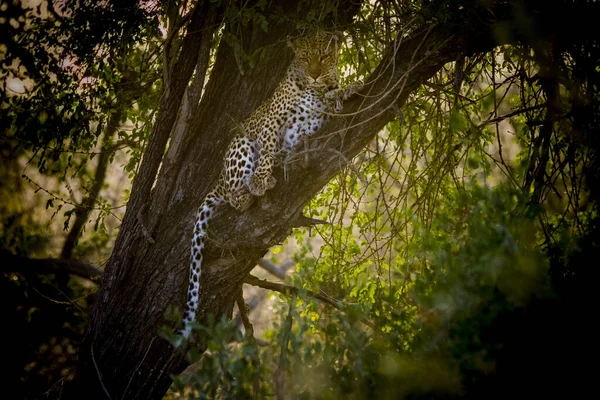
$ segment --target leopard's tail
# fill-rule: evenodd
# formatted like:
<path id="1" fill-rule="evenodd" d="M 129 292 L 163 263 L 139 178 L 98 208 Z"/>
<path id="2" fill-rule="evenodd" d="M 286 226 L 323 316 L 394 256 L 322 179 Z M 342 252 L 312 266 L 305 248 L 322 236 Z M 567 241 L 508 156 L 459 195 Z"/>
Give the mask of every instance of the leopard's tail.
<path id="1" fill-rule="evenodd" d="M 183 320 L 183 329 L 178 333 L 187 339 L 191 332 L 191 323 L 195 321 L 196 314 L 199 300 L 199 292 L 201 273 L 201 266 L 203 258 L 202 253 L 205 243 L 205 238 L 207 231 L 208 223 L 212 218 L 217 207 L 224 201 L 222 196 L 219 196 L 218 191 L 214 189 L 208 193 L 203 202 L 198 209 L 196 213 L 191 250 L 191 256 L 189 280 L 187 299 Z"/>

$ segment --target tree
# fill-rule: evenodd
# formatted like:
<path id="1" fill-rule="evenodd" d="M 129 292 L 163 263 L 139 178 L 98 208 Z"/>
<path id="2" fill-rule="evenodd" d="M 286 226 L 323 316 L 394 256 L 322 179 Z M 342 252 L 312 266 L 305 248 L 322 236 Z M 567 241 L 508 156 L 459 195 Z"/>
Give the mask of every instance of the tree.
<path id="1" fill-rule="evenodd" d="M 582 2 L 556 2 L 516 1 L 481 3 L 380 2 L 374 5 L 351 2 L 293 2 L 284 0 L 268 5 L 260 1 L 242 6 L 232 2 L 161 3 L 156 13 L 168 21 L 168 33 L 163 45 L 162 95 L 143 157 L 136 174 L 126 210 L 79 353 L 77 375 L 68 395 L 74 398 L 161 398 L 171 383 L 171 374 L 178 373 L 187 365 L 185 354 L 158 335 L 162 325 L 174 326 L 164 317 L 169 309 L 184 305 L 193 212 L 218 177 L 221 157 L 236 131 L 231 127 L 248 116 L 272 91 L 292 58 L 285 48 L 285 37 L 298 35 L 296 28 L 318 23 L 351 33 L 360 63 L 356 74 L 367 77 L 362 96 L 344 103 L 344 116 L 332 120 L 322 132 L 311 150 L 309 167 L 290 170 L 287 181 L 279 170 L 278 185 L 243 215 L 227 208 L 218 214 L 211 226 L 211 240 L 205 251 L 198 320 L 201 324 L 222 316 L 230 317 L 248 274 L 270 247 L 286 240 L 293 228 L 312 226 L 320 222 L 303 214 L 306 205 L 341 171 L 350 169 L 355 183 L 363 177 L 350 160 L 364 150 L 387 124 L 403 117 L 403 109 L 423 98 L 423 84 L 437 92 L 450 91 L 458 99 L 463 81 L 474 82 L 469 75 L 475 68 L 497 62 L 482 60 L 502 44 L 518 50 L 512 56 L 535 63 L 538 77 L 526 70 L 526 62 L 518 63 L 524 79 L 540 80 L 537 88 L 545 101 L 520 103 L 519 114 L 539 110 L 544 111 L 521 184 L 529 205 L 523 213 L 539 208 L 552 184 L 552 173 L 569 157 L 552 159 L 555 124 L 565 114 L 558 86 L 566 71 L 579 72 L 563 64 L 566 51 L 587 74 L 586 62 L 594 55 L 586 51 L 578 52 L 577 44 L 598 43 L 593 20 L 599 5 Z M 447 103 L 437 109 L 449 112 L 450 132 L 439 145 L 444 157 L 430 163 L 441 175 L 432 174 L 431 182 L 441 182 L 443 174 L 451 174 L 459 164 L 461 152 L 486 133 L 468 124 L 467 109 L 457 107 L 446 111 Z M 574 162 L 573 167 L 586 169 L 589 191 L 594 192 L 595 146 L 591 143 L 589 163 Z M 435 188 L 425 186 L 424 202 L 436 202 Z M 585 110 L 598 99 L 592 93 L 578 110 Z M 423 218 L 424 229 L 435 229 L 432 218 Z M 196 346 L 203 351 L 209 339 L 204 336 Z M 452 79 L 447 66 L 454 61 Z M 136 25 L 133 17 L 124 26 Z M 442 84 L 435 83 L 438 77 L 445 77 Z M 433 214 L 434 208 L 419 210 Z M 581 98 L 573 95 L 572 105 Z"/>

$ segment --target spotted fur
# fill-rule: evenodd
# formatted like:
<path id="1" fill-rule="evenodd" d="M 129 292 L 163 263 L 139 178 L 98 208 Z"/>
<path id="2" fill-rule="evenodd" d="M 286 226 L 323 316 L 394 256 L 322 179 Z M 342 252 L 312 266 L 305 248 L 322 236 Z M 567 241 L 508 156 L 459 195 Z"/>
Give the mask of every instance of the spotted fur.
<path id="1" fill-rule="evenodd" d="M 358 81 L 344 89 L 338 88 L 323 93 L 323 89 L 319 87 L 310 87 L 305 90 L 303 95 L 297 105 L 291 112 L 286 123 L 282 129 L 280 135 L 281 144 L 280 151 L 284 156 L 288 156 L 297 146 L 300 140 L 310 137 L 322 128 L 330 119 L 331 115 L 342 112 L 342 101 L 346 100 L 356 93 L 361 90 L 363 86 L 362 82 Z"/>
<path id="2" fill-rule="evenodd" d="M 280 132 L 287 130 L 291 115 L 299 103 L 311 97 L 338 89 L 339 77 L 337 72 L 338 50 L 338 36 L 323 32 L 319 32 L 313 35 L 296 40 L 292 46 L 295 52 L 295 56 L 283 79 L 279 84 L 272 96 L 241 124 L 241 134 L 232 141 L 224 157 L 224 164 L 216 187 L 208 193 L 196 213 L 191 251 L 190 274 L 186 307 L 183 320 L 184 329 L 179 333 L 187 339 L 191 332 L 191 323 L 195 320 L 198 304 L 201 274 L 202 257 L 208 225 L 217 207 L 226 202 L 239 211 L 244 212 L 250 206 L 255 196 L 261 196 L 276 185 L 276 180 L 272 174 L 273 167 L 281 148 Z"/>
<path id="3" fill-rule="evenodd" d="M 224 158 L 224 164 L 216 187 L 207 194 L 196 213 L 194 224 L 194 232 L 192 241 L 190 271 L 186 308 L 183 321 L 184 329 L 180 332 L 186 339 L 191 332 L 190 322 L 194 322 L 198 306 L 199 290 L 201 274 L 202 254 L 205 244 L 205 238 L 209 222 L 218 206 L 226 202 L 238 211 L 243 212 L 249 208 L 254 198 L 248 191 L 245 184 L 248 178 L 254 172 L 256 160 L 258 156 L 257 143 L 242 135 L 234 138 L 230 144 Z"/>

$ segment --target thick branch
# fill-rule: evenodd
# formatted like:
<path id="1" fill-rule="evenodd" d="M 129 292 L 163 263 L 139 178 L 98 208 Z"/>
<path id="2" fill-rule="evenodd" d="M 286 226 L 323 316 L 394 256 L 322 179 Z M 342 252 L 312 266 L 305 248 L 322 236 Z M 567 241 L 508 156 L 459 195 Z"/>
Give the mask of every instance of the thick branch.
<path id="1" fill-rule="evenodd" d="M 163 157 L 166 145 L 178 113 L 185 90 L 196 66 L 199 49 L 202 42 L 201 33 L 204 26 L 204 15 L 210 6 L 209 1 L 199 1 L 192 12 L 187 30 L 187 34 L 183 40 L 179 58 L 174 66 L 169 88 L 165 89 L 159 105 L 160 112 L 150 135 L 148 146 L 133 184 L 126 214 L 121 229 L 129 228 L 130 224 L 135 225 L 136 221 L 137 210 L 147 201 L 159 167 Z M 115 251 L 119 251 L 121 242 L 117 241 L 115 245 Z"/>
<path id="2" fill-rule="evenodd" d="M 285 263 L 279 267 L 274 264 L 266 259 L 262 258 L 262 259 L 258 260 L 257 265 L 278 278 L 284 280 L 286 272 L 290 266 L 292 266 L 296 264 L 290 260 Z"/>
<path id="3" fill-rule="evenodd" d="M 210 8 L 204 20 L 204 28 L 201 33 L 201 43 L 193 83 L 186 89 L 181 110 L 177 118 L 170 143 L 162 164 L 158 183 L 164 189 L 158 192 L 154 202 L 160 204 L 167 201 L 166 197 L 172 195 L 176 174 L 184 159 L 183 155 L 186 150 L 186 146 L 192 136 L 190 132 L 192 119 L 199 114 L 200 101 L 210 60 L 210 51 L 214 44 L 214 35 L 220 26 L 217 22 L 218 11 Z M 160 216 L 155 214 L 154 218 L 148 218 L 147 223 L 151 228 Z"/>
<path id="4" fill-rule="evenodd" d="M 80 261 L 63 259 L 53 259 L 49 258 L 43 259 L 33 259 L 15 255 L 6 250 L 0 250 L 0 258 L 3 260 L 0 269 L 4 272 L 30 272 L 38 274 L 42 274 L 65 273 L 77 275 L 90 280 L 94 280 L 102 276 L 102 270 L 95 266 Z"/>

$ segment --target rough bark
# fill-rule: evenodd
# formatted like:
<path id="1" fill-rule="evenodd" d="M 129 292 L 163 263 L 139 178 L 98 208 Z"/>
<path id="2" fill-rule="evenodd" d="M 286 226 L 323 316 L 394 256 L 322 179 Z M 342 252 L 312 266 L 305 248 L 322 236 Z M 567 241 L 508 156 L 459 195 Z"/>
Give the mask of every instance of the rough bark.
<path id="1" fill-rule="evenodd" d="M 235 132 L 232 127 L 252 112 L 273 90 L 291 60 L 291 52 L 285 49 L 284 39 L 292 24 L 271 25 L 268 34 L 249 28 L 243 32 L 244 44 L 250 50 L 265 47 L 266 53 L 254 68 L 241 74 L 230 48 L 222 44 L 190 135 L 174 157 L 178 161 L 168 176 L 162 173 L 156 180 L 154 197 L 148 197 L 154 174 L 137 175 L 136 180 L 146 180 L 133 188 L 141 191 L 131 200 L 101 288 L 82 349 L 72 398 L 92 398 L 160 399 L 171 382 L 168 375 L 182 371 L 186 364 L 183 353 L 175 350 L 158 335 L 159 327 L 170 324 L 163 318 L 168 307 L 184 307 L 187 284 L 193 213 L 217 179 L 222 155 Z M 406 101 L 410 94 L 444 65 L 461 55 L 490 50 L 497 43 L 493 34 L 495 26 L 488 20 L 494 13 L 478 15 L 460 25 L 424 26 L 402 42 L 395 52 L 391 50 L 374 73 L 364 92 L 370 97 L 353 99 L 345 104 L 345 113 L 363 110 L 355 116 L 334 119 L 319 136 L 328 139 L 317 141 L 323 150 L 312 153 L 310 168 L 292 171 L 286 183 L 278 170 L 278 185 L 242 215 L 226 207 L 213 220 L 204 258 L 198 318 L 202 323 L 210 312 L 216 316 L 229 315 L 245 278 L 271 245 L 283 242 L 294 227 L 305 225 L 302 210 L 306 203 L 346 165 L 337 152 L 350 159 L 363 149 Z M 144 203 L 148 203 L 149 226 L 155 245 L 147 242 L 135 217 Z M 160 161 L 161 153 L 151 155 L 156 166 Z M 498 39 L 502 42 L 512 40 L 509 36 Z"/>

